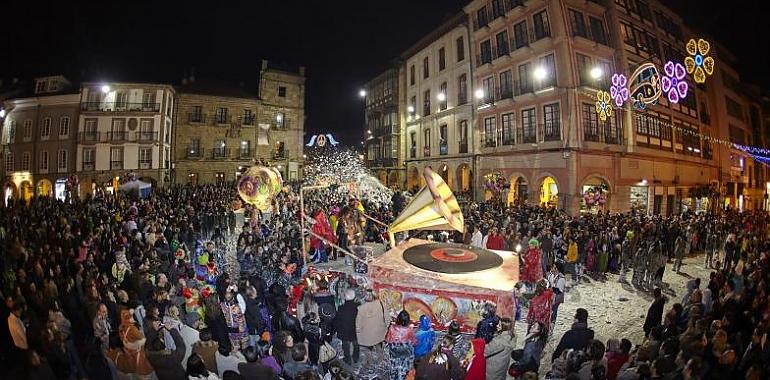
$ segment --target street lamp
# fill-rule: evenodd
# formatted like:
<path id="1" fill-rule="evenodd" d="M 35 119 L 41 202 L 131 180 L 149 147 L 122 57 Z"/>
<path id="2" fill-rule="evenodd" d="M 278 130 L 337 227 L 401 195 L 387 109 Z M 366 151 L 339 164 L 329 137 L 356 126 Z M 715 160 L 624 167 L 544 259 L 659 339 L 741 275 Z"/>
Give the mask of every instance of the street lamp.
<path id="1" fill-rule="evenodd" d="M 547 76 L 547 71 L 544 67 L 540 66 L 534 70 L 534 77 L 539 81 L 540 81 L 544 80 Z"/>
<path id="2" fill-rule="evenodd" d="M 589 75 L 590 73 L 591 78 L 595 80 L 600 78 L 603 74 L 603 70 L 598 66 L 596 66 L 591 69 Z"/>
<path id="3" fill-rule="evenodd" d="M 361 98 L 365 98 L 367 94 L 366 90 L 362 89 L 359 91 L 359 95 Z"/>
<path id="4" fill-rule="evenodd" d="M 410 105 L 410 106 L 407 107 L 407 111 L 410 113 L 414 113 L 415 111 L 414 107 Z"/>
<path id="5" fill-rule="evenodd" d="M 5 109 L 0 109 L 0 118 L 4 118 L 6 114 L 6 113 Z"/>
<path id="6" fill-rule="evenodd" d="M 109 85 L 102 85 L 101 87 L 101 91 L 106 94 L 107 93 L 109 93 L 111 89 Z"/>
<path id="7" fill-rule="evenodd" d="M 484 98 L 485 94 L 483 89 L 477 89 L 474 94 L 477 99 L 481 99 Z"/>
<path id="8" fill-rule="evenodd" d="M 442 102 L 446 100 L 446 96 L 443 92 L 439 92 L 437 96 L 437 99 Z"/>

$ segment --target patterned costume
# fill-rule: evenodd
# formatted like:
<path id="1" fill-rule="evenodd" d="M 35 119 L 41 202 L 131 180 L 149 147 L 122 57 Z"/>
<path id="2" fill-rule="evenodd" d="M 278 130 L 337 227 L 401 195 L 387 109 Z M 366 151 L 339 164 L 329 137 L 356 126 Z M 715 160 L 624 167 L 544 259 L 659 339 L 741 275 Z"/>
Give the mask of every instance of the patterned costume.
<path id="1" fill-rule="evenodd" d="M 229 328 L 229 336 L 233 349 L 240 349 L 245 348 L 248 344 L 248 335 L 244 316 L 237 301 L 233 299 L 234 300 L 221 302 L 221 307 L 227 327 Z"/>
<path id="2" fill-rule="evenodd" d="M 527 321 L 529 325 L 539 321 L 544 326 L 550 326 L 552 309 L 552 303 L 555 295 L 551 289 L 546 289 L 534 297 L 530 301 L 529 310 L 527 316 Z"/>
<path id="3" fill-rule="evenodd" d="M 536 239 L 531 239 L 529 242 L 529 248 L 524 258 L 525 268 L 520 281 L 535 283 L 543 278 L 543 272 L 541 258 L 541 253 L 538 247 L 539 243 Z"/>

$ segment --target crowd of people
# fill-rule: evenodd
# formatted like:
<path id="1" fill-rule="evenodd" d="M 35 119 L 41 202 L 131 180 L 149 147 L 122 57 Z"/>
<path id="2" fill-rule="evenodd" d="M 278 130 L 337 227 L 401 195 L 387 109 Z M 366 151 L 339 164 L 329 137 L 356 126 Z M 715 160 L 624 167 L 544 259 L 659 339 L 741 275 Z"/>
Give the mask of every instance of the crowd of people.
<path id="1" fill-rule="evenodd" d="M 672 217 L 601 213 L 572 216 L 553 208 L 463 201 L 467 232 L 435 237 L 484 248 L 519 252 L 522 265 L 516 316 L 499 316 L 494 304 L 486 304 L 474 335 L 463 334 L 457 321 L 439 327 L 426 316 L 413 316 L 404 310 L 391 317 L 374 292 L 354 276 L 343 274 L 310 276 L 315 269 L 305 262 L 359 261 L 346 255 L 350 248 L 366 241 L 388 244 L 388 235 L 380 222 L 389 223 L 406 202 L 398 192 L 390 204 L 371 204 L 333 188 L 304 194 L 306 215 L 301 215 L 297 184 L 288 184 L 275 198 L 272 212 L 266 213 L 241 205 L 232 185 L 180 186 L 157 190 L 147 199 L 104 195 L 63 202 L 44 197 L 0 209 L 3 318 L 0 377 L 39 379 L 348 379 L 352 378 L 427 379 L 633 379 L 718 379 L 738 374 L 749 379 L 767 378 L 770 353 L 767 336 L 770 314 L 768 295 L 768 215 L 760 212 L 686 213 Z M 587 276 L 605 281 L 616 276 L 655 296 L 642 328 L 647 336 L 642 343 L 615 336 L 604 342 L 595 339 L 586 309 L 578 308 L 571 329 L 559 338 L 552 331 L 565 294 Z M 667 263 L 680 272 L 685 256 L 703 254 L 704 266 L 713 270 L 709 279 L 690 281 L 685 296 L 668 307 L 663 276 Z M 548 340 L 558 341 L 549 365 L 542 360 Z M 527 335 L 516 337 L 514 325 L 525 322 Z M 384 374 L 360 369 L 384 367 Z M 307 252 L 302 252 L 302 238 L 308 238 Z M 309 233 L 302 232 L 303 217 Z"/>

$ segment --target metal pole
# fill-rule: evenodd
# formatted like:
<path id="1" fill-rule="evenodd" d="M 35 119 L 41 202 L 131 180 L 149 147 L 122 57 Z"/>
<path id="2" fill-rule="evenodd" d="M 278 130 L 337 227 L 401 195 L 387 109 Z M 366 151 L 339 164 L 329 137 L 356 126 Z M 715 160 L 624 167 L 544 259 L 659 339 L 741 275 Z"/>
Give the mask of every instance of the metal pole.
<path id="1" fill-rule="evenodd" d="M 304 233 L 305 229 L 305 225 L 304 218 L 305 217 L 304 210 L 304 187 L 300 187 L 300 203 L 301 211 L 300 209 L 301 215 L 300 214 L 301 222 L 301 238 L 303 257 L 303 263 L 306 264 L 307 262 L 307 253 Z"/>

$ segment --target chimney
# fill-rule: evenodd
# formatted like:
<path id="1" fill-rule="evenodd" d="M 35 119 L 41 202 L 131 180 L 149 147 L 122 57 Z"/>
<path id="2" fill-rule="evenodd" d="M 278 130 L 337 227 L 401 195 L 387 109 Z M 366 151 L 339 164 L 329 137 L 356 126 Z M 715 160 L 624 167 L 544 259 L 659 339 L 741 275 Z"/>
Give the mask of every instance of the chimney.
<path id="1" fill-rule="evenodd" d="M 299 66 L 299 75 L 304 77 L 305 75 L 305 66 Z"/>
<path id="2" fill-rule="evenodd" d="M 261 69 L 262 71 L 266 71 L 268 67 L 268 61 L 264 59 L 262 59 L 261 64 Z"/>
<path id="3" fill-rule="evenodd" d="M 189 81 L 189 83 L 191 83 L 195 82 L 195 69 L 193 66 L 191 69 L 191 73 L 188 79 Z"/>
<path id="4" fill-rule="evenodd" d="M 182 85 L 186 85 L 187 83 L 187 72 L 185 71 L 182 78 L 181 83 Z"/>

